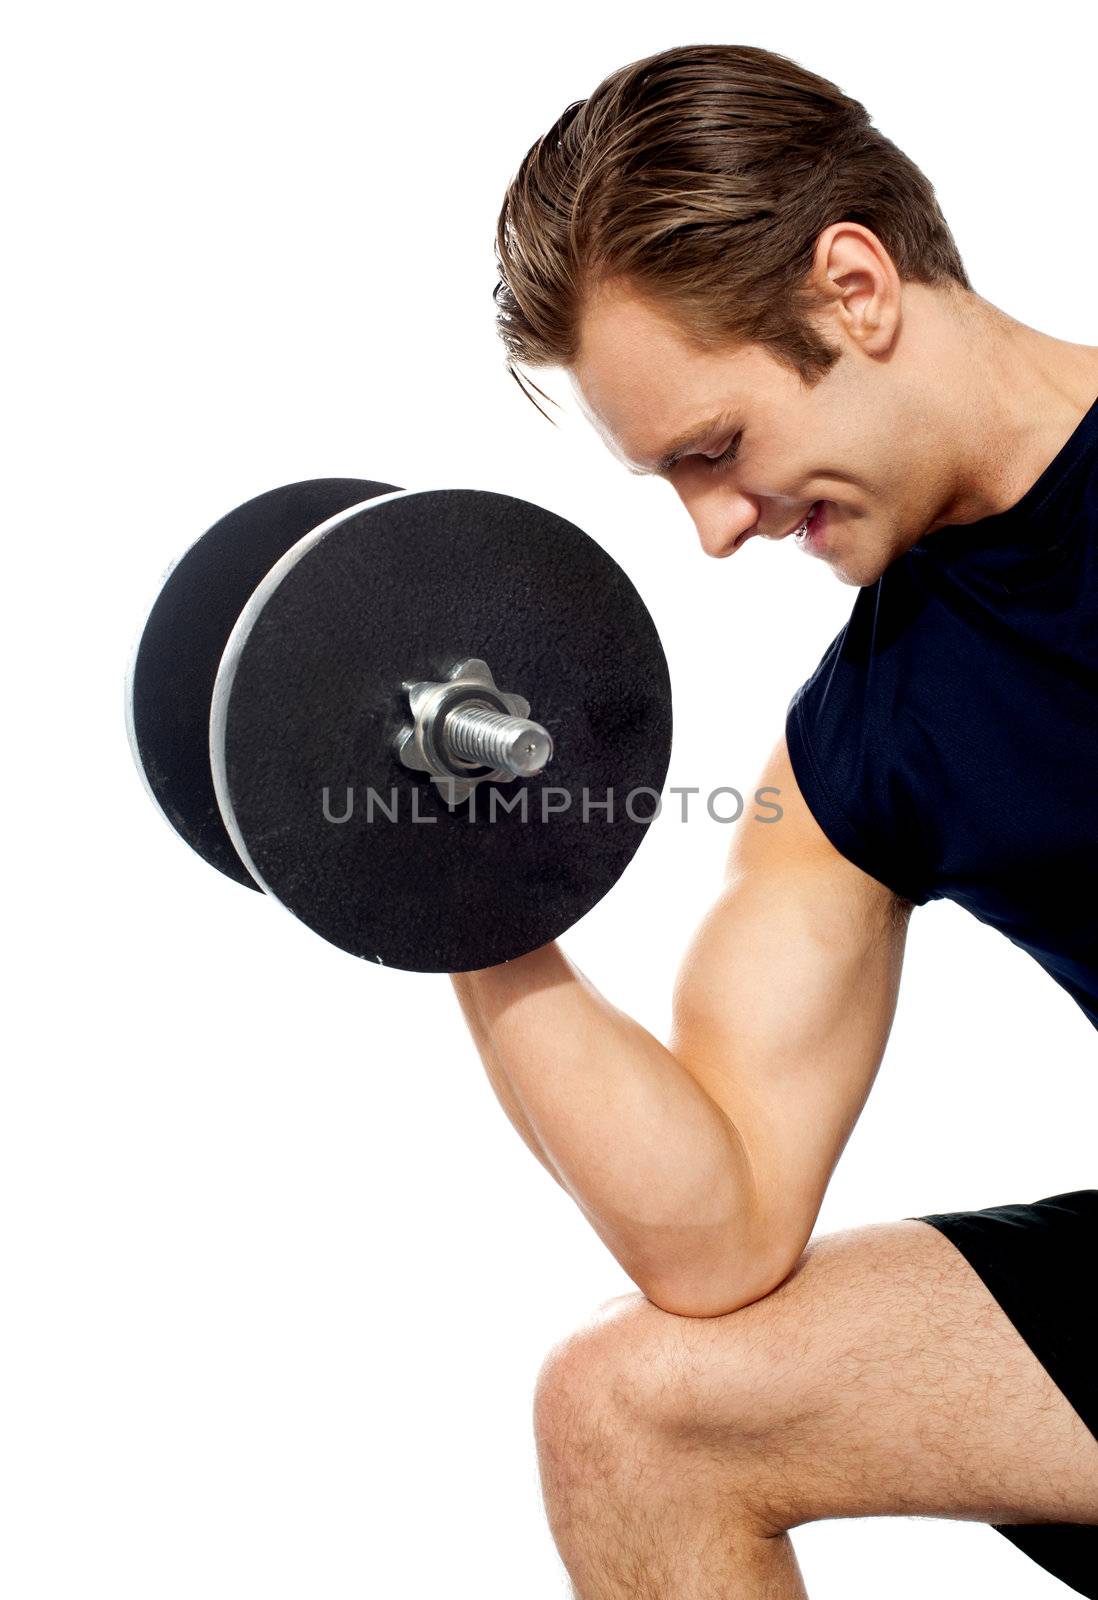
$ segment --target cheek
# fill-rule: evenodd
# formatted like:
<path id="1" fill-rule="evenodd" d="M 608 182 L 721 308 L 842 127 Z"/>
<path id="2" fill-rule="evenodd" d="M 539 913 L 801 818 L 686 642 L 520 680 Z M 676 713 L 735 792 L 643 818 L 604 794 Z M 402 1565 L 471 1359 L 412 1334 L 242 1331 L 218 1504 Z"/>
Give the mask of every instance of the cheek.
<path id="1" fill-rule="evenodd" d="M 745 442 L 738 465 L 739 480 L 745 491 L 777 500 L 801 501 L 807 497 L 821 498 L 822 491 L 808 497 L 806 490 L 826 473 L 831 456 L 825 437 L 807 426 L 799 431 L 785 420 L 779 430 L 770 430 L 758 445 Z"/>

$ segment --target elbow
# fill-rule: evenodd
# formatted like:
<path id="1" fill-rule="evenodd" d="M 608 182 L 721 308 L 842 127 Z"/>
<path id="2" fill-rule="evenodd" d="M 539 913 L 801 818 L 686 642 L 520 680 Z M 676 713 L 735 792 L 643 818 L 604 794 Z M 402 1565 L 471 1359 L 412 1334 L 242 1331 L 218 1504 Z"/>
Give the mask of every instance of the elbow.
<path id="1" fill-rule="evenodd" d="M 644 1290 L 645 1296 L 653 1306 L 673 1316 L 696 1319 L 716 1319 L 730 1314 L 764 1296 L 696 1294 Z"/>
<path id="2" fill-rule="evenodd" d="M 686 1231 L 677 1229 L 673 1237 L 646 1241 L 648 1247 L 638 1260 L 639 1251 L 617 1258 L 652 1305 L 676 1317 L 710 1319 L 726 1316 L 767 1297 L 790 1277 L 803 1253 L 804 1240 L 787 1238 L 783 1230 L 755 1226 L 750 1213 L 731 1224 Z"/>
<path id="3" fill-rule="evenodd" d="M 667 1281 L 637 1284 L 647 1299 L 658 1309 L 679 1317 L 699 1319 L 713 1319 L 728 1315 L 766 1297 L 784 1281 L 789 1272 L 763 1272 L 735 1283 L 722 1282 L 715 1277 L 707 1282 Z"/>

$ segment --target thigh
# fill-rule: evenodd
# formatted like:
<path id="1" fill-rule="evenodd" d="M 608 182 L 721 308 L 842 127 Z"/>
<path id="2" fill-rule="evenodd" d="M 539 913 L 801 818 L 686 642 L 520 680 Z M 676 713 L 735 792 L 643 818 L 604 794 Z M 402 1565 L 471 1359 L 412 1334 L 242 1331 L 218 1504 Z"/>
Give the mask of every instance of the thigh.
<path id="1" fill-rule="evenodd" d="M 823 1235 L 811 1242 L 791 1275 L 768 1296 L 723 1317 L 691 1320 L 659 1311 L 639 1295 L 611 1303 L 588 1332 L 595 1342 L 609 1335 L 618 1352 L 617 1394 L 694 1461 L 704 1457 L 775 1531 L 830 1517 L 922 1515 L 1004 1523 L 1059 1521 L 1098 1524 L 1098 1443 L 966 1260 L 946 1237 L 928 1223 L 909 1219 Z"/>

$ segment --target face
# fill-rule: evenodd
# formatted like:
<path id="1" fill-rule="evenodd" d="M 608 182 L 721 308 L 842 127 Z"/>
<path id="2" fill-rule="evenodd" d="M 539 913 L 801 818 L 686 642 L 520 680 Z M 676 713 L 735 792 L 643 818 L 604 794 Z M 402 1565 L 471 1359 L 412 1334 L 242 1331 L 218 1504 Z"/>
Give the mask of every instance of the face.
<path id="1" fill-rule="evenodd" d="M 658 475 L 671 483 L 692 518 L 704 552 L 719 559 L 742 551 L 753 536 L 784 543 L 790 557 L 799 550 L 825 561 L 841 581 L 858 586 L 875 582 L 892 560 L 925 532 L 934 513 L 934 460 L 920 459 L 919 412 L 909 416 L 901 365 L 886 359 L 898 335 L 900 286 L 886 254 L 882 259 L 853 231 L 853 260 L 822 234 L 817 252 L 840 284 L 816 328 L 842 353 L 829 372 L 811 388 L 757 344 L 699 351 L 665 310 L 652 307 L 621 282 L 604 285 L 590 302 L 581 326 L 580 351 L 568 374 L 581 408 L 615 456 L 631 471 Z M 897 440 L 905 441 L 907 460 L 900 461 Z"/>

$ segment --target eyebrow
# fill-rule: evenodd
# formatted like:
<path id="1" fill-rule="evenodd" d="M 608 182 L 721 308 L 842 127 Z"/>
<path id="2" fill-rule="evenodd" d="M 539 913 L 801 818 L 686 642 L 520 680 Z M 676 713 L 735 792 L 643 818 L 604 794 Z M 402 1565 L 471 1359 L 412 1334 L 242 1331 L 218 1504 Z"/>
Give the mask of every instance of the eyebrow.
<path id="1" fill-rule="evenodd" d="M 723 413 L 690 430 L 672 441 L 662 456 L 653 466 L 645 468 L 629 467 L 629 471 L 635 475 L 642 476 L 660 475 L 669 471 L 680 457 L 690 453 L 701 444 L 732 424 L 732 413 Z"/>

